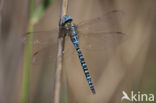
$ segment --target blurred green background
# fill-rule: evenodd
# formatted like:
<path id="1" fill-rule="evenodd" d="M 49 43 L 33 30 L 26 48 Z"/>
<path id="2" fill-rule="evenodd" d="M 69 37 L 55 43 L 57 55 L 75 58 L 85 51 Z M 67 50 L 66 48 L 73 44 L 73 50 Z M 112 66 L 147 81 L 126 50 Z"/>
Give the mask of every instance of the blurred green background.
<path id="1" fill-rule="evenodd" d="M 70 55 L 77 51 L 75 51 L 70 39 L 66 36 L 63 67 L 63 79 L 61 97 L 61 103 L 121 103 L 122 92 L 123 91 L 129 93 L 132 91 L 150 94 L 156 94 L 156 81 L 155 77 L 156 71 L 156 43 L 155 39 L 156 37 L 155 32 L 156 18 L 155 5 L 156 1 L 152 0 L 69 0 L 68 14 L 74 18 L 74 22 L 78 24 L 81 22 L 91 20 L 102 15 L 106 15 L 101 22 L 94 21 L 97 25 L 88 25 L 88 30 L 91 32 L 95 32 L 98 30 L 103 30 L 106 32 L 122 32 L 125 36 L 101 36 L 95 35 L 87 39 L 81 39 L 80 43 L 80 47 L 85 47 L 86 44 L 94 42 L 97 48 L 106 48 L 103 50 L 82 50 L 88 66 L 96 91 L 96 95 L 92 95 L 80 65 L 77 55 Z M 57 30 L 59 21 L 61 5 L 61 0 L 11 0 L 13 1 L 5 0 L 0 0 L 0 75 L 0 103 L 53 103 L 54 92 L 57 46 L 57 40 L 58 32 L 36 32 L 37 31 L 47 31 L 55 29 Z M 129 103 L 129 101 L 124 100 L 122 103 Z M 28 32 L 35 32 L 28 35 L 25 34 Z M 42 44 L 41 41 L 47 41 Z M 91 35 L 87 34 L 88 38 Z"/>

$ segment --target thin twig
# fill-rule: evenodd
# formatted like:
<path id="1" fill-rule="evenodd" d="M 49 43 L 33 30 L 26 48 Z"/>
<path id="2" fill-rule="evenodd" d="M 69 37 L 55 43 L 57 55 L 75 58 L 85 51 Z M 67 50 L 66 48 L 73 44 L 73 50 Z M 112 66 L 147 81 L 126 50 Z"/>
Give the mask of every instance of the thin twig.
<path id="1" fill-rule="evenodd" d="M 62 34 L 59 34 L 63 32 L 59 31 L 58 44 L 57 60 L 56 75 L 55 86 L 54 103 L 60 103 L 60 97 L 61 89 L 62 75 L 63 65 L 62 67 L 63 61 L 63 57 L 64 43 L 65 39 L 64 36 L 59 36 Z M 61 13 L 60 20 L 67 14 L 68 2 L 68 0 L 62 0 L 62 8 Z M 61 21 L 60 22 L 61 24 Z"/>
<path id="2" fill-rule="evenodd" d="M 60 20 L 61 19 L 66 15 L 67 15 L 68 5 L 68 0 L 62 0 L 62 5 L 61 16 Z"/>

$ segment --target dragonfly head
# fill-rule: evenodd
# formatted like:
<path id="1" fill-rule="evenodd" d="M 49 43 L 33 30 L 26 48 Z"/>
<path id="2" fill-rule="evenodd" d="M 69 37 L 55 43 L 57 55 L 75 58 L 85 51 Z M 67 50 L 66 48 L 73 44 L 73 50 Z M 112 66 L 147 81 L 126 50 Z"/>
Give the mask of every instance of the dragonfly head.
<path id="1" fill-rule="evenodd" d="M 73 22 L 71 21 L 73 20 L 71 16 L 64 16 L 61 21 L 63 26 L 67 23 Z"/>

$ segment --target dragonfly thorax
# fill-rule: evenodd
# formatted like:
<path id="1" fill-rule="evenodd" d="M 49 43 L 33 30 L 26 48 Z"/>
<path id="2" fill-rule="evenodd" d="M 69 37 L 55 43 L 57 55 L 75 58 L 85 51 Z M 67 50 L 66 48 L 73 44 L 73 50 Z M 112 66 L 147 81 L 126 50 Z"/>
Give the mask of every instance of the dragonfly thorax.
<path id="1" fill-rule="evenodd" d="M 66 32 L 70 35 L 68 36 L 73 36 L 78 34 L 77 27 L 75 24 L 71 23 L 66 23 L 64 26 L 64 27 L 66 30 Z"/>
<path id="2" fill-rule="evenodd" d="M 70 31 L 72 36 L 77 35 L 78 34 L 77 27 L 75 24 L 71 24 L 70 27 Z"/>

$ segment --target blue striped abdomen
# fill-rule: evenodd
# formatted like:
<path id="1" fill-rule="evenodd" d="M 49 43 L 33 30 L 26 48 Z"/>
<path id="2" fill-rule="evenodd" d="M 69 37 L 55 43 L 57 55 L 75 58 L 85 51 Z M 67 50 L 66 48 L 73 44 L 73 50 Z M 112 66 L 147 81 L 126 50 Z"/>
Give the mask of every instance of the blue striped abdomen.
<path id="1" fill-rule="evenodd" d="M 81 65 L 83 69 L 87 80 L 91 90 L 93 94 L 95 94 L 95 90 L 92 82 L 91 77 L 90 75 L 85 61 L 81 51 L 79 47 L 78 37 L 77 34 L 76 27 L 73 25 L 71 25 L 71 30 L 70 34 L 71 32 L 70 36 L 72 43 L 73 43 L 76 50 L 78 54 L 80 61 Z"/>

